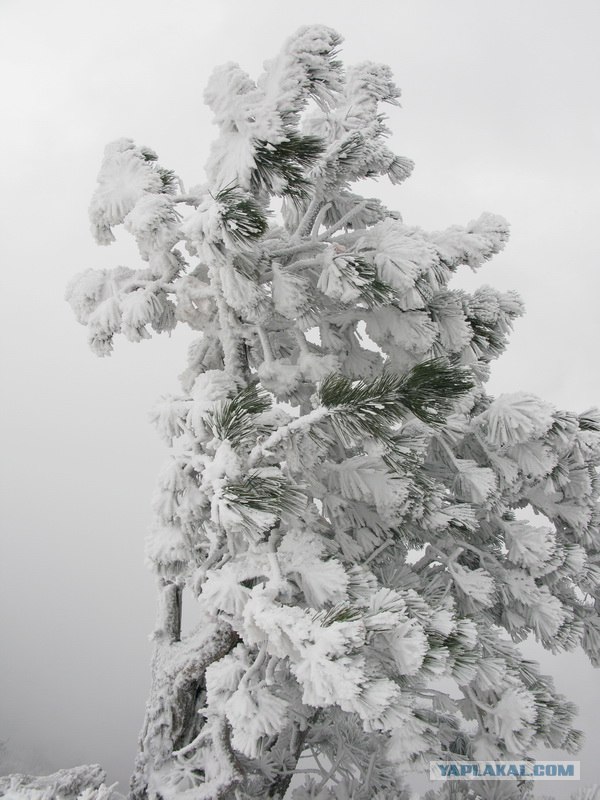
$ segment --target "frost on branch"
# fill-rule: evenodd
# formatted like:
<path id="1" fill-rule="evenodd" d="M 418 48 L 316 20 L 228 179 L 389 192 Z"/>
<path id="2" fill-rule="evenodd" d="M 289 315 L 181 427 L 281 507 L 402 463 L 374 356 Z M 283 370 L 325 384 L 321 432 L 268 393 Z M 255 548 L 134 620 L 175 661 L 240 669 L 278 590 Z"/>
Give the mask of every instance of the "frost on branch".
<path id="1" fill-rule="evenodd" d="M 153 496 L 154 519 L 145 556 L 156 577 L 159 596 L 152 683 L 131 792 L 135 800 L 284 797 L 294 773 L 307 779 L 292 791 L 293 798 L 404 798 L 403 774 L 442 757 L 522 758 L 541 744 L 574 752 L 580 742 L 572 706 L 516 645 L 531 634 L 553 653 L 582 647 L 594 664 L 600 663 L 598 465 L 600 461 L 600 414 L 564 412 L 523 391 L 492 398 L 484 390 L 492 361 L 501 355 L 523 306 L 517 295 L 482 285 L 471 294 L 452 287 L 452 276 L 463 267 L 480 268 L 508 242 L 507 221 L 492 213 L 440 233 L 406 225 L 399 213 L 357 193 L 360 179 L 384 176 L 395 185 L 409 176 L 413 163 L 389 150 L 383 105 L 397 106 L 400 93 L 387 66 L 367 62 L 345 69 L 337 56 L 342 38 L 327 27 L 302 28 L 255 80 L 234 63 L 216 69 L 204 93 L 218 130 L 204 181 L 187 191 L 152 151 L 124 138 L 108 146 L 90 211 L 98 242 L 110 243 L 119 224 L 137 240 L 141 264 L 80 273 L 66 294 L 97 355 L 110 355 L 116 336 L 137 342 L 185 323 L 194 333 L 179 394 L 160 398 L 150 417 L 171 451 Z M 182 635 L 183 600 L 194 603 L 201 623 L 193 633 Z M 454 682 L 455 691 L 439 691 L 439 679 Z M 527 521 L 521 508 L 537 513 L 539 522 Z"/>
<path id="2" fill-rule="evenodd" d="M 107 145 L 98 179 L 98 186 L 94 194 L 90 207 L 90 217 L 94 234 L 98 243 L 105 245 L 114 241 L 112 227 L 122 224 L 134 211 L 132 234 L 140 222 L 141 212 L 140 203 L 146 207 L 149 194 L 165 193 L 171 190 L 172 174 L 157 166 L 155 153 L 148 148 L 137 147 L 132 140 L 124 138 Z M 157 228 L 161 224 L 163 236 L 166 220 L 163 212 L 163 219 L 158 214 L 155 224 Z M 150 209 L 150 214 L 157 216 L 155 208 Z"/>
<path id="3" fill-rule="evenodd" d="M 106 773 L 97 765 L 85 765 L 69 769 L 62 769 L 55 773 L 44 776 L 33 776 L 16 774 L 0 777 L 0 795 L 7 800 L 120 800 L 123 796 L 115 791 L 114 786 L 105 785 Z"/>

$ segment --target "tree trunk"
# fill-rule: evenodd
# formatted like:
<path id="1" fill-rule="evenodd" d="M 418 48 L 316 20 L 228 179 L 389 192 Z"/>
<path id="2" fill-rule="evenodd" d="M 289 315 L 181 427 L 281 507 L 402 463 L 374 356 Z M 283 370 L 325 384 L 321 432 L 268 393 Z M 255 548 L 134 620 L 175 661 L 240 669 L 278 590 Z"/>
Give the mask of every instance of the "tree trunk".
<path id="1" fill-rule="evenodd" d="M 146 706 L 145 718 L 139 741 L 139 750 L 130 786 L 130 799 L 143 800 L 160 796 L 152 789 L 153 775 L 171 759 L 173 752 L 183 747 L 192 740 L 202 725 L 197 713 L 198 705 L 203 705 L 205 685 L 204 674 L 208 665 L 226 655 L 235 645 L 238 640 L 237 634 L 223 621 L 213 622 L 180 641 L 175 622 L 180 617 L 181 597 L 170 585 L 166 587 L 165 597 L 167 601 L 163 618 L 169 621 L 169 626 L 163 629 L 165 635 L 157 642 L 152 665 L 152 680 L 150 694 Z"/>

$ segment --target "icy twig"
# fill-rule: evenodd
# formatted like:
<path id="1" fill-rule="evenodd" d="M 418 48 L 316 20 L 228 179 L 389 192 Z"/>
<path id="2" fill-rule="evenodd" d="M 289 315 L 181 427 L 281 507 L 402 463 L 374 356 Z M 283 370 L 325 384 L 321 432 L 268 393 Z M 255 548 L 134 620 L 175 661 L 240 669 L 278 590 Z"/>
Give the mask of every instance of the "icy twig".
<path id="1" fill-rule="evenodd" d="M 280 250 L 275 250 L 270 252 L 269 255 L 272 258 L 284 258 L 301 253 L 313 250 L 316 248 L 322 249 L 324 243 L 317 241 L 310 241 L 287 247 Z"/>
<path id="2" fill-rule="evenodd" d="M 366 207 L 367 203 L 364 201 L 359 203 L 350 210 L 344 215 L 333 225 L 323 233 L 317 237 L 320 242 L 324 241 L 331 237 L 334 233 L 342 228 L 358 213 Z"/>
<path id="3" fill-rule="evenodd" d="M 376 558 L 378 555 L 390 546 L 394 544 L 394 540 L 391 538 L 389 538 L 381 545 L 374 550 L 364 562 L 364 565 L 366 565 Z"/>
<path id="4" fill-rule="evenodd" d="M 311 238 L 314 242 L 318 240 L 318 233 L 322 223 L 328 211 L 331 207 L 331 203 L 327 203 L 322 206 L 315 218 L 312 228 L 311 233 Z"/>
<path id="5" fill-rule="evenodd" d="M 255 660 L 240 680 L 239 687 L 246 687 L 254 675 L 257 674 L 265 661 L 267 656 L 267 641 L 263 642 Z"/>
<path id="6" fill-rule="evenodd" d="M 255 466 L 260 459 L 264 456 L 269 455 L 271 449 L 275 447 L 287 438 L 293 434 L 308 428 L 312 425 L 321 421 L 331 414 L 334 409 L 330 409 L 320 405 L 319 407 L 281 427 L 275 431 L 263 442 L 256 445 L 252 450 L 249 457 L 249 466 Z"/>
<path id="7" fill-rule="evenodd" d="M 302 218 L 299 223 L 295 232 L 292 238 L 292 241 L 296 240 L 302 237 L 306 229 L 313 219 L 314 215 L 315 215 L 322 200 L 315 195 L 310 202 Z"/>
<path id="8" fill-rule="evenodd" d="M 256 325 L 255 329 L 257 333 L 263 350 L 263 354 L 265 363 L 272 363 L 274 359 L 274 356 L 271 344 L 268 335 L 265 330 L 261 325 Z"/>

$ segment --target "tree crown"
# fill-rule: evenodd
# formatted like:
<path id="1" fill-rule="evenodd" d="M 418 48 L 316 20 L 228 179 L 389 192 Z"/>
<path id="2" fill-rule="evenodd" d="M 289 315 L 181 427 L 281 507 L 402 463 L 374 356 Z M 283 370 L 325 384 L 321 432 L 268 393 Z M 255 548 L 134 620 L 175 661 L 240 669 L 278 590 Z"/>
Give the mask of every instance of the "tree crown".
<path id="1" fill-rule="evenodd" d="M 433 234 L 404 224 L 400 214 L 352 190 L 361 179 L 386 175 L 395 185 L 409 176 L 413 163 L 389 150 L 382 104 L 396 104 L 400 93 L 387 66 L 366 62 L 345 70 L 338 58 L 341 37 L 326 27 L 301 28 L 255 82 L 235 63 L 216 69 L 204 93 L 220 132 L 209 154 L 206 183 L 189 189 L 146 148 L 124 138 L 107 146 L 89 214 L 99 244 L 112 243 L 120 224 L 136 239 L 143 267 L 84 272 L 71 282 L 67 296 L 97 355 L 109 355 L 116 335 L 136 342 L 184 323 L 200 334 L 190 349 L 180 395 L 161 399 L 151 416 L 172 450 L 155 495 L 156 524 L 148 539 L 147 560 L 159 579 L 164 603 L 156 633 L 163 664 L 136 784 L 166 798 L 192 788 L 196 797 L 262 797 L 284 791 L 302 753 L 317 754 L 317 768 L 293 797 L 400 797 L 399 774 L 436 756 L 492 758 L 528 755 L 536 742 L 574 751 L 581 736 L 571 725 L 574 709 L 515 645 L 531 633 L 552 653 L 580 646 L 600 664 L 598 481 L 600 414 L 561 412 L 526 392 L 491 398 L 484 389 L 491 362 L 503 352 L 514 320 L 524 311 L 518 295 L 483 286 L 472 294 L 449 287 L 460 266 L 477 269 L 507 244 L 508 224 L 495 214 Z M 206 658 L 204 691 L 186 731 L 167 715 L 176 673 L 208 650 L 207 629 L 214 648 Z M 177 605 L 168 602 L 183 585 L 193 591 L 206 623 L 205 630 L 180 640 Z M 540 526 L 522 515 L 527 507 L 544 520 Z M 443 677 L 454 682 L 456 692 L 436 688 Z"/>

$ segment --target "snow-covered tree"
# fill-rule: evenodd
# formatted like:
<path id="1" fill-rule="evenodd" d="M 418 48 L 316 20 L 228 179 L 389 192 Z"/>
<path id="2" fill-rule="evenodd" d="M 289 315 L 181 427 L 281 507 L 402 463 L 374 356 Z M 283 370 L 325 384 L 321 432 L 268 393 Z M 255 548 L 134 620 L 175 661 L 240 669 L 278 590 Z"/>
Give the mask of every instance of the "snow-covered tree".
<path id="1" fill-rule="evenodd" d="M 164 397 L 151 414 L 171 451 L 154 495 L 155 523 L 147 541 L 147 561 L 156 574 L 160 598 L 151 689 L 131 791 L 131 798 L 283 798 L 404 798 L 403 775 L 437 758 L 497 758 L 530 756 L 538 744 L 575 751 L 581 736 L 572 726 L 574 708 L 517 648 L 531 633 L 552 653 L 582 647 L 596 665 L 600 663 L 598 465 L 600 461 L 600 414 L 562 412 L 527 392 L 491 397 L 484 390 L 491 362 L 503 352 L 514 320 L 524 311 L 518 295 L 483 286 L 471 294 L 451 287 L 452 276 L 464 266 L 476 270 L 506 245 L 507 221 L 487 212 L 473 222 L 432 233 L 404 224 L 400 214 L 353 190 L 359 180 L 385 175 L 396 185 L 411 175 L 412 163 L 389 150 L 382 104 L 396 104 L 400 93 L 387 66 L 368 62 L 344 69 L 336 54 L 342 39 L 335 31 L 316 25 L 300 29 L 255 81 L 233 62 L 215 70 L 204 93 L 219 131 L 206 167 L 206 182 L 188 189 L 152 150 L 124 138 L 107 145 L 90 211 L 97 242 L 110 245 L 120 224 L 137 240 L 142 266 L 81 272 L 66 294 L 97 355 L 109 355 L 116 336 L 136 342 L 184 323 L 195 331 L 179 395 Z M 203 621 L 191 635 L 181 634 L 183 588 L 188 589 Z"/>

